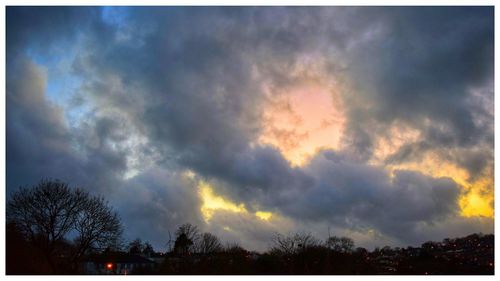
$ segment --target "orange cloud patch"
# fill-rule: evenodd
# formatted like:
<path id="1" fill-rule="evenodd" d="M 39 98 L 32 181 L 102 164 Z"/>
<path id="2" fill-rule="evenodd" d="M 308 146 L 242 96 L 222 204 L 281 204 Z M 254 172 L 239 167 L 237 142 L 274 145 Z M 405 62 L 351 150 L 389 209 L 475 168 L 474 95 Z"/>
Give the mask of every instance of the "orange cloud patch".
<path id="1" fill-rule="evenodd" d="M 289 162 L 293 166 L 302 166 L 320 149 L 325 148 L 338 149 L 344 128 L 345 118 L 342 110 L 342 106 L 336 89 L 327 83 L 317 79 L 306 79 L 290 87 L 267 92 L 267 102 L 263 112 L 264 128 L 258 140 L 262 144 L 267 144 L 275 146 Z"/>
<path id="2" fill-rule="evenodd" d="M 375 148 L 373 158 L 371 162 L 373 164 L 379 164 L 383 162 L 386 158 L 392 155 L 398 151 L 402 147 L 407 144 L 410 144 L 418 141 L 421 137 L 420 131 L 407 126 L 400 124 L 398 124 L 391 127 L 388 134 L 379 138 Z"/>

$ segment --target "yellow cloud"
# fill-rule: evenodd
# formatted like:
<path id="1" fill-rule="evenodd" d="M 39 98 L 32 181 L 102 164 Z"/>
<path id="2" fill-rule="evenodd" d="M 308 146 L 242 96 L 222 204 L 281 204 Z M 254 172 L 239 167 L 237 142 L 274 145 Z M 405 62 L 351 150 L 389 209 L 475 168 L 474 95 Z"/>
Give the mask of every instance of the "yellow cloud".
<path id="1" fill-rule="evenodd" d="M 389 165 L 385 168 L 392 172 L 396 170 L 408 170 L 417 171 L 426 175 L 431 176 L 435 178 L 448 177 L 452 179 L 457 183 L 464 187 L 468 187 L 471 185 L 468 181 L 469 177 L 469 173 L 464 169 L 459 167 L 453 163 L 442 159 L 434 153 L 430 152 L 425 154 L 419 162 L 409 162 L 401 164 L 395 165 Z"/>
<path id="2" fill-rule="evenodd" d="M 237 204 L 227 199 L 222 196 L 215 194 L 212 186 L 208 183 L 204 181 L 199 181 L 198 187 L 199 189 L 199 195 L 201 199 L 202 203 L 200 210 L 204 219 L 207 223 L 211 220 L 215 212 L 220 211 L 227 211 L 235 213 L 250 214 L 246 207 L 243 203 Z M 260 219 L 266 221 L 270 220 L 274 213 L 263 211 L 255 211 L 255 216 Z"/>
<path id="3" fill-rule="evenodd" d="M 458 203 L 461 209 L 461 215 L 467 217 L 478 216 L 493 217 L 494 213 L 493 204 L 494 197 L 492 192 L 493 188 L 493 176 L 488 172 L 472 182 L 468 171 L 447 160 L 432 152 L 428 152 L 423 155 L 421 160 L 417 162 L 410 162 L 394 165 L 390 165 L 384 166 L 392 175 L 395 170 L 407 170 L 416 171 L 435 178 L 445 177 L 449 177 L 464 188 L 464 191 L 460 198 Z M 396 123 L 390 130 L 388 135 L 379 138 L 376 145 L 373 158 L 369 163 L 376 165 L 383 165 L 385 159 L 398 151 L 403 145 L 417 142 L 421 137 L 419 131 Z"/>
<path id="4" fill-rule="evenodd" d="M 243 204 L 238 205 L 220 196 L 215 195 L 211 186 L 207 183 L 203 181 L 199 181 L 199 194 L 202 200 L 201 212 L 205 221 L 208 222 L 213 216 L 214 212 L 218 210 L 222 210 L 229 211 L 237 213 L 244 212 L 244 213 L 248 212 Z"/>
<path id="5" fill-rule="evenodd" d="M 267 221 L 271 219 L 272 215 L 272 213 L 271 212 L 257 211 L 255 214 L 257 217 L 263 220 Z"/>
<path id="6" fill-rule="evenodd" d="M 427 153 L 420 162 L 404 163 L 405 164 L 386 166 L 392 172 L 395 170 L 408 170 L 417 171 L 429 176 L 436 178 L 445 177 L 449 177 L 464 188 L 464 192 L 461 196 L 458 203 L 461 209 L 461 215 L 467 217 L 480 216 L 489 217 L 493 217 L 494 211 L 492 204 L 494 197 L 491 191 L 493 190 L 493 178 L 489 176 L 484 175 L 477 180 L 471 182 L 469 173 L 464 169 L 450 162 L 444 160 L 432 153 Z"/>
<path id="7" fill-rule="evenodd" d="M 462 215 L 466 217 L 478 216 L 489 217 L 494 217 L 494 209 L 493 204 L 494 200 L 493 185 L 494 187 L 492 171 L 491 173 L 485 173 L 480 177 L 476 180 L 469 184 L 467 192 L 462 196 L 459 203 L 461 208 Z"/>
<path id="8" fill-rule="evenodd" d="M 462 197 L 459 203 L 461 208 L 461 212 L 463 216 L 468 217 L 478 216 L 489 217 L 494 217 L 494 212 L 491 206 L 493 198 L 487 195 L 482 195 L 475 191 L 473 191 L 468 194 Z"/>

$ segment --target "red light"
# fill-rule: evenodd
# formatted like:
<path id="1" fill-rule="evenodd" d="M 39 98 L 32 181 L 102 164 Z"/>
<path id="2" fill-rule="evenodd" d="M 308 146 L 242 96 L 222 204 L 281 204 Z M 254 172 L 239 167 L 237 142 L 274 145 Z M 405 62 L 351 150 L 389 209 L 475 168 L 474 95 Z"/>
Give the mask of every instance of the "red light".
<path id="1" fill-rule="evenodd" d="M 106 266 L 107 269 L 111 270 L 113 268 L 113 264 L 111 263 L 107 263 Z"/>

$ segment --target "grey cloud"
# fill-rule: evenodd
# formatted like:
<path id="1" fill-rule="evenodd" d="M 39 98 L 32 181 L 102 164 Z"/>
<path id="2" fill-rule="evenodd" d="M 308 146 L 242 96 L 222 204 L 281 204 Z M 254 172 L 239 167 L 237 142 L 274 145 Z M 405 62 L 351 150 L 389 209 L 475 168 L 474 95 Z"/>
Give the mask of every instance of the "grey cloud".
<path id="1" fill-rule="evenodd" d="M 127 232 L 125 238 L 129 240 L 139 237 L 144 240 L 148 240 L 158 249 L 165 249 L 169 238 L 169 231 L 173 239 L 175 239 L 174 234 L 177 227 L 188 222 L 203 228 L 205 224 L 203 220 L 198 206 L 200 206 L 199 198 L 197 194 L 198 191 L 196 182 L 183 178 L 181 174 L 164 169 L 158 168 L 153 168 L 121 184 L 122 185 L 107 196 L 119 212 Z"/>
<path id="2" fill-rule="evenodd" d="M 408 243 L 415 243 L 416 236 L 412 232 L 415 226 L 423 222 L 428 223 L 444 221 L 449 217 L 457 217 L 459 210 L 457 201 L 461 191 L 460 187 L 449 178 L 435 179 L 415 172 L 399 171 L 395 173 L 394 178 L 390 178 L 387 172 L 380 168 L 352 162 L 336 155 L 330 151 L 326 151 L 314 158 L 307 170 L 317 179 L 317 184 L 283 208 L 289 214 L 293 217 L 301 217 L 308 220 L 323 220 L 339 226 L 355 229 L 371 228 L 376 229 L 386 235 L 391 236 Z"/>
<path id="3" fill-rule="evenodd" d="M 46 78 L 43 69 L 25 59 L 20 61 L 14 68 L 10 68 L 7 77 L 7 121 L 6 131 L 7 139 L 7 183 L 8 189 L 31 183 L 35 180 L 44 177 L 51 177 L 49 171 L 69 165 L 74 162 L 72 157 L 67 155 L 70 147 L 67 141 L 68 137 L 64 122 L 63 110 L 46 100 L 44 90 L 46 83 Z M 46 154 L 47 150 L 53 153 Z"/>
<path id="4" fill-rule="evenodd" d="M 435 146 L 448 147 L 453 146 L 470 147 L 483 140 L 485 131 L 474 124 L 472 108 L 468 102 L 471 88 L 488 85 L 493 77 L 493 11 L 489 8 L 472 8 L 458 7 L 437 8 L 422 7 L 418 8 L 400 8 L 378 9 L 377 13 L 382 14 L 383 24 L 379 36 L 374 36 L 367 45 L 357 45 L 353 51 L 353 61 L 349 70 L 356 79 L 355 83 L 364 96 L 360 104 L 352 106 L 350 116 L 350 127 L 355 128 L 366 122 L 366 118 L 375 119 L 384 125 L 400 119 L 425 132 L 425 138 Z M 425 128 L 423 118 L 429 118 L 432 123 L 447 129 L 442 130 L 435 127 Z M 362 111 L 363 103 L 370 104 L 369 114 L 358 115 Z"/>
<path id="5" fill-rule="evenodd" d="M 7 113 L 8 122 L 6 130 L 8 151 L 7 156 L 7 180 L 8 192 L 18 187 L 28 184 L 33 184 L 43 178 L 56 178 L 68 181 L 77 185 L 83 185 L 93 188 L 97 186 L 106 186 L 114 180 L 113 170 L 123 168 L 123 159 L 120 155 L 105 149 L 100 145 L 91 149 L 82 146 L 92 133 L 93 128 L 84 129 L 77 134 L 68 127 L 65 121 L 63 108 L 46 99 L 45 94 L 46 77 L 41 67 L 28 60 L 24 59 L 19 61 L 9 74 L 7 81 L 7 102 L 9 106 Z M 85 149 L 82 156 L 78 149 Z M 113 131 L 106 131 L 108 134 Z"/>

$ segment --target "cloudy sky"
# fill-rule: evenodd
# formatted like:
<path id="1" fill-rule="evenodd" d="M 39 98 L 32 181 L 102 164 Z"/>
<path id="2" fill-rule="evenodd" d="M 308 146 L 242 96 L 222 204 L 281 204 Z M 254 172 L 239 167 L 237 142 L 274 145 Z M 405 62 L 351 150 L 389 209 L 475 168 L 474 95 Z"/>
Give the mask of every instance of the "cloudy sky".
<path id="1" fill-rule="evenodd" d="M 493 233 L 494 8 L 490 7 L 424 7 L 388 8 L 352 7 L 308 8 L 252 7 L 240 8 L 194 7 L 8 8 L 6 12 L 7 35 L 6 44 L 6 140 L 7 196 L 21 186 L 31 186 L 43 178 L 57 178 L 107 198 L 123 219 L 126 240 L 138 237 L 151 242 L 158 249 L 165 249 L 168 234 L 187 221 L 230 242 L 237 242 L 249 249 L 266 250 L 274 233 L 310 232 L 323 240 L 330 234 L 352 237 L 358 246 L 405 246 L 478 232 Z"/>

